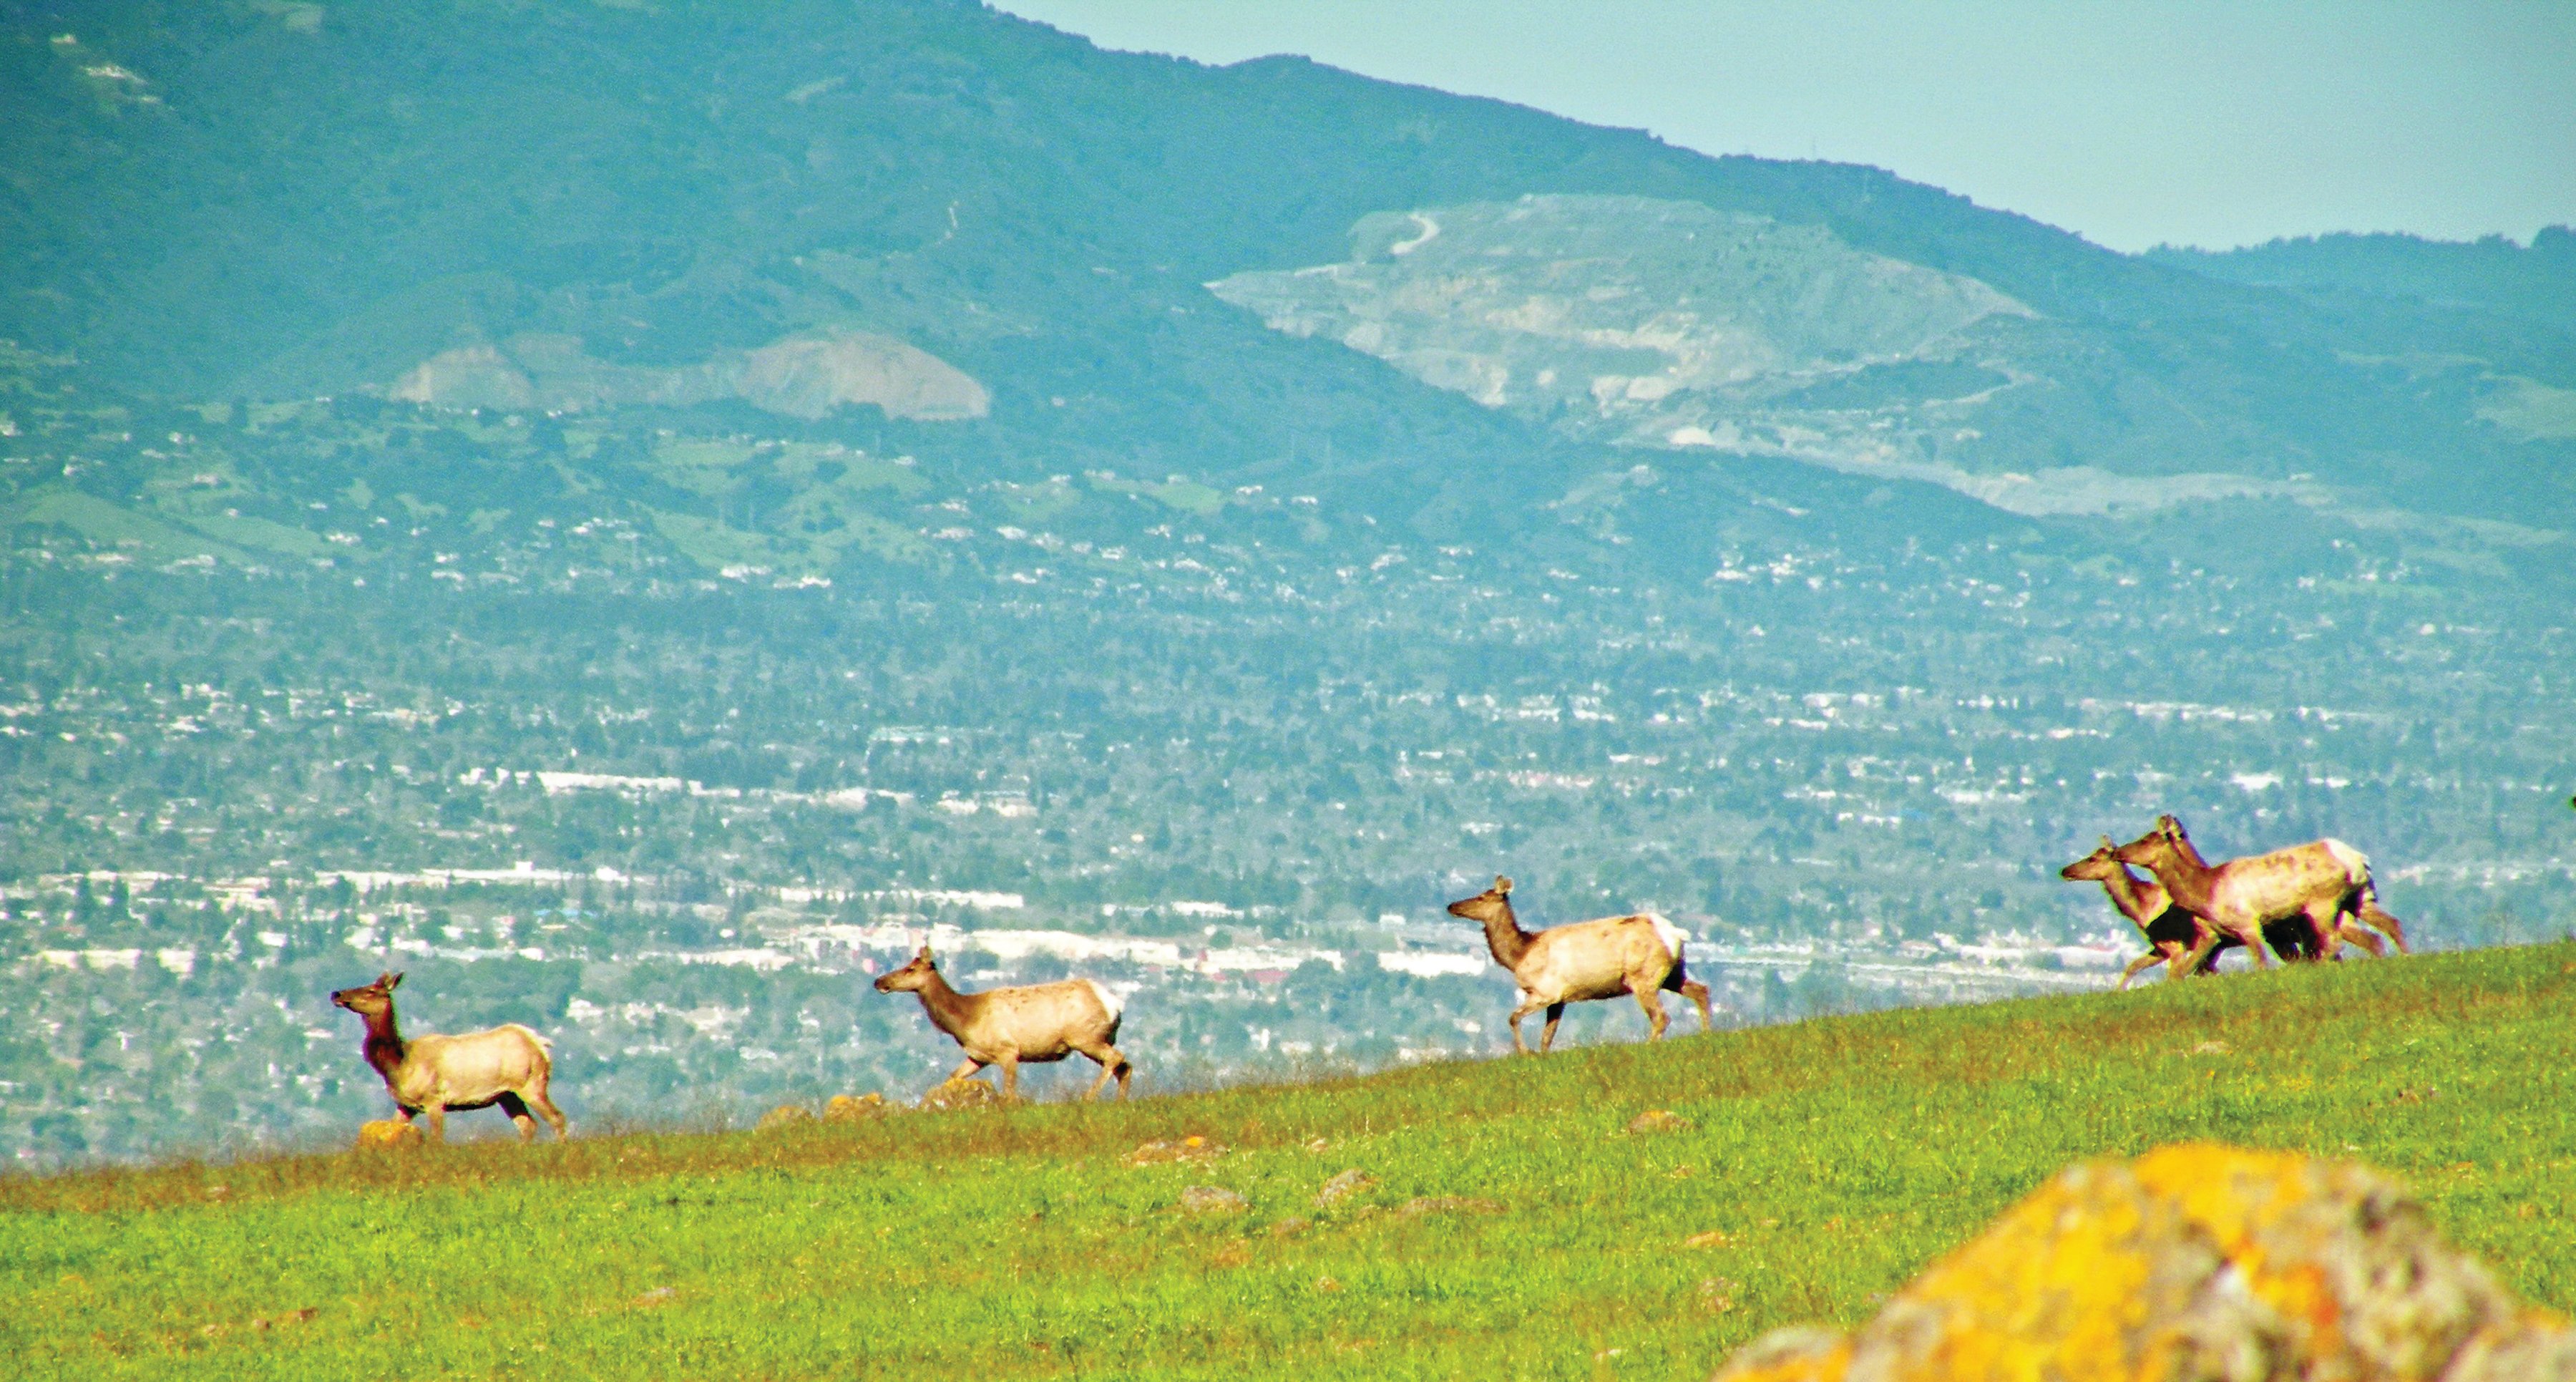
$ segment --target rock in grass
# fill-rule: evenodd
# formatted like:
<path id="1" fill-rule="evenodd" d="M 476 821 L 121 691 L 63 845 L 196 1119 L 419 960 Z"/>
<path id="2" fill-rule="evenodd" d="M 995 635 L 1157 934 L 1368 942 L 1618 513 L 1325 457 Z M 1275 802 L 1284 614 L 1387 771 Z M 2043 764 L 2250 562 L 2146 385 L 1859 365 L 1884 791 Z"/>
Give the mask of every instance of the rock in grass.
<path id="1" fill-rule="evenodd" d="M 999 1102 L 999 1095 L 988 1082 L 970 1078 L 949 1079 L 922 1096 L 918 1107 L 927 1110 L 952 1109 L 992 1105 Z"/>
<path id="2" fill-rule="evenodd" d="M 871 1092 L 860 1096 L 833 1095 L 827 1103 L 822 1116 L 826 1122 L 857 1122 L 884 1115 L 891 1110 L 881 1094 Z"/>
<path id="3" fill-rule="evenodd" d="M 1717 1375 L 1718 1382 L 1840 1382 L 1847 1378 L 1993 1377 L 2282 1379 L 2375 1378 L 2462 1382 L 2576 1378 L 2576 1331 L 2514 1299 L 2475 1259 L 2443 1243 L 2422 1208 L 2392 1180 L 2358 1165 L 2199 1143 L 2163 1148 L 2129 1163 L 2088 1163 L 2067 1170 L 1998 1219 L 1984 1234 L 1917 1278 L 1855 1334 L 1805 1327 L 1768 1334 L 1732 1356 Z"/>
<path id="4" fill-rule="evenodd" d="M 1152 1140 L 1141 1144 L 1124 1159 L 1129 1166 L 1142 1166 L 1179 1162 L 1206 1162 L 1223 1156 L 1228 1148 L 1202 1136 L 1193 1135 L 1177 1140 Z"/>
<path id="5" fill-rule="evenodd" d="M 755 1131 L 766 1132 L 815 1122 L 815 1116 L 811 1110 L 801 1105 L 781 1105 L 762 1115 L 755 1127 Z"/>
<path id="6" fill-rule="evenodd" d="M 1357 1167 L 1342 1171 L 1326 1182 L 1314 1198 L 1314 1207 L 1318 1210 L 1330 1209 L 1343 1200 L 1375 1185 L 1375 1179 Z"/>
<path id="7" fill-rule="evenodd" d="M 1247 1198 L 1235 1192 L 1221 1187 L 1203 1186 L 1190 1186 L 1182 1192 L 1179 1207 L 1183 1212 L 1193 1214 L 1227 1214 L 1245 1212 L 1250 1208 Z"/>
<path id="8" fill-rule="evenodd" d="M 422 1136 L 416 1125 L 404 1120 L 390 1119 L 368 1121 L 362 1125 L 355 1145 L 359 1151 L 386 1150 L 422 1144 Z"/>
<path id="9" fill-rule="evenodd" d="M 1493 1214 L 1504 1212 L 1505 1206 L 1498 1202 L 1487 1199 L 1453 1196 L 1414 1197 L 1395 1210 L 1399 1215 L 1410 1217 L 1454 1213 Z"/>

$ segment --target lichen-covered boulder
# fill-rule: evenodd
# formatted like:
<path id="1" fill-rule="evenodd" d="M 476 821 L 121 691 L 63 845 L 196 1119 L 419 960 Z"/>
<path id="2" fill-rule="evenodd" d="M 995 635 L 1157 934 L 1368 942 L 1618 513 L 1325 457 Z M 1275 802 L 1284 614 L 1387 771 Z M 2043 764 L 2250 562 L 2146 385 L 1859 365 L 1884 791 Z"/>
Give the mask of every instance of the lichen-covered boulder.
<path id="1" fill-rule="evenodd" d="M 843 1094 L 833 1096 L 828 1100 L 822 1116 L 826 1122 L 857 1122 L 882 1116 L 891 1110 L 881 1094 L 871 1092 L 863 1095 L 855 1096 Z"/>
<path id="2" fill-rule="evenodd" d="M 1806 1327 L 1772 1332 L 1737 1352 L 1715 1376 L 1724 1382 L 1893 1382 L 1897 1379 L 2007 1379 L 2361 1382 L 2576 1381 L 2576 1338 L 2556 1315 L 2518 1303 L 2475 1259 L 2443 1243 L 2420 1207 L 2393 1180 L 2360 1165 L 2203 1144 L 2164 1147 L 2130 1163 L 2092 1163 L 2073 1167 L 2011 1209 L 1978 1238 L 1923 1273 L 1854 1334 Z"/>
<path id="3" fill-rule="evenodd" d="M 920 1100 L 919 1107 L 926 1110 L 950 1109 L 990 1105 L 999 1102 L 1000 1096 L 988 1082 L 970 1078 L 949 1079 L 931 1090 Z"/>
<path id="4" fill-rule="evenodd" d="M 755 1125 L 755 1131 L 768 1132 L 812 1123 L 816 1118 L 811 1110 L 801 1105 L 790 1104 L 776 1107 L 763 1114 Z"/>
<path id="5" fill-rule="evenodd" d="M 412 1122 L 396 1119 L 368 1121 L 361 1126 L 356 1143 L 357 1150 L 387 1150 L 400 1147 L 419 1145 L 422 1141 L 421 1131 Z"/>

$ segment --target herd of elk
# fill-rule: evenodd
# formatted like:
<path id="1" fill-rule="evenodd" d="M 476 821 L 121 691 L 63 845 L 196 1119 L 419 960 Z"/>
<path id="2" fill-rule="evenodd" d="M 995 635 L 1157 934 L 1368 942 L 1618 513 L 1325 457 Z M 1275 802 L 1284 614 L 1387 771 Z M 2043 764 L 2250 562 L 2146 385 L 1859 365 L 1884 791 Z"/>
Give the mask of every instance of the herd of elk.
<path id="1" fill-rule="evenodd" d="M 2347 939 L 2377 956 L 2387 953 L 2376 932 L 2384 934 L 2403 953 L 2409 950 L 2401 922 L 2381 908 L 2367 857 L 2343 841 L 2331 838 L 2212 866 L 2200 855 L 2180 821 L 2168 813 L 2136 840 L 2117 846 L 2106 835 L 2100 848 L 2060 870 L 2063 879 L 2100 881 L 2118 909 L 2141 929 L 2152 949 L 2123 971 L 2122 987 L 2143 967 L 2165 963 L 2169 978 L 2209 972 L 2217 952 L 2242 946 L 2267 968 L 2275 950 L 2288 960 L 2322 961 L 2333 958 Z M 2154 881 L 2141 881 L 2128 871 L 2131 865 L 2147 869 Z"/>
<path id="2" fill-rule="evenodd" d="M 2219 952 L 2243 947 L 2261 964 L 2332 959 L 2346 939 L 2383 956 L 2382 933 L 2405 953 L 2404 926 L 2381 907 L 2366 855 L 2334 838 L 2212 865 L 2199 854 L 2179 820 L 2164 814 L 2147 833 L 2123 846 L 2104 836 L 2100 847 L 2059 870 L 2064 880 L 2097 882 L 2150 947 L 2120 973 L 2123 989 L 2144 969 L 2162 965 L 2169 979 L 2212 972 Z M 1677 991 L 1698 1006 L 1703 1032 L 1712 1026 L 1709 990 L 1686 973 L 1684 933 L 1656 912 L 1611 916 L 1532 931 L 1521 928 L 1510 899 L 1512 879 L 1498 876 L 1485 892 L 1448 904 L 1448 913 L 1481 924 L 1492 957 L 1515 981 L 1518 1001 L 1508 1019 L 1515 1051 L 1529 1055 L 1520 1024 L 1535 1011 L 1546 1015 L 1537 1052 L 1550 1050 L 1567 1004 L 1629 994 L 1647 1014 L 1650 1040 L 1661 1040 L 1670 1022 L 1660 994 Z M 463 1035 L 401 1036 L 392 994 L 404 976 L 389 971 L 367 985 L 333 992 L 331 1000 L 367 1023 L 362 1053 L 393 1094 L 402 1122 L 368 1126 L 372 1141 L 391 1143 L 412 1132 L 412 1118 L 426 1116 L 430 1141 L 443 1141 L 446 1113 L 499 1105 L 527 1142 L 536 1136 L 531 1109 L 564 1138 L 568 1123 L 546 1094 L 552 1068 L 546 1039 L 518 1023 Z M 874 981 L 879 993 L 914 992 L 932 1024 L 956 1042 L 966 1058 L 948 1078 L 959 1081 L 998 1064 L 1004 1099 L 1016 1098 L 1021 1064 L 1057 1062 L 1079 1052 L 1101 1067 L 1083 1098 L 1094 1099 L 1114 1078 L 1121 1099 L 1128 1095 L 1133 1065 L 1115 1046 L 1123 1007 L 1111 990 L 1088 978 L 967 993 L 949 986 L 924 944 L 908 963 Z"/>

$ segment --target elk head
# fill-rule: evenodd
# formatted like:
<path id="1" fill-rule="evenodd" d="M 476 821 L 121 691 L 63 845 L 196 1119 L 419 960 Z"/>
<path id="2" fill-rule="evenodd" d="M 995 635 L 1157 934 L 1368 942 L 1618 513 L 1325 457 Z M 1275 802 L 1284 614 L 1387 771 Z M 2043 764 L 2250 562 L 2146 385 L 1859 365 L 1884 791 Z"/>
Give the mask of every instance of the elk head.
<path id="1" fill-rule="evenodd" d="M 1514 882 L 1507 876 L 1497 876 L 1492 887 L 1475 896 L 1448 904 L 1446 910 L 1452 915 L 1482 923 L 1511 920 L 1512 914 L 1508 898 Z"/>
<path id="2" fill-rule="evenodd" d="M 2116 855 L 2117 847 L 2108 835 L 2103 835 L 2099 846 L 2089 854 L 2063 867 L 2060 874 L 2061 878 L 2070 881 L 2104 881 L 2123 868 Z"/>
<path id="3" fill-rule="evenodd" d="M 2120 846 L 2112 853 L 2117 862 L 2151 868 L 2157 863 L 2179 859 L 2176 837 L 2164 829 L 2164 821 L 2160 820 L 2159 825 L 2130 843 Z"/>
<path id="4" fill-rule="evenodd" d="M 876 979 L 874 985 L 878 992 L 920 991 L 937 972 L 929 947 L 924 943 L 913 958 L 903 966 Z"/>
<path id="5" fill-rule="evenodd" d="M 392 1006 L 392 991 L 402 980 L 404 974 L 397 972 L 383 972 L 370 984 L 332 992 L 331 1000 L 336 1005 L 365 1017 L 374 1017 L 390 1011 Z"/>

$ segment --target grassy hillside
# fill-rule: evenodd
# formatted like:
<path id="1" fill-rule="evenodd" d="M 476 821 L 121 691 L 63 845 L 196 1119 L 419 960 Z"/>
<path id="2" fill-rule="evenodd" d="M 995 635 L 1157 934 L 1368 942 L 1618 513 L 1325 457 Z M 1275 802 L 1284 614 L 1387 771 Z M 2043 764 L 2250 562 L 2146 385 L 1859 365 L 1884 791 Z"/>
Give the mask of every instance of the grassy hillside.
<path id="1" fill-rule="evenodd" d="M 2131 993 L 1841 1019 L 1521 1060 L 1422 1067 L 1380 1077 L 1147 1100 L 1123 1107 L 1035 1106 L 756 1134 L 605 1136 L 531 1150 L 488 1144 L 404 1158 L 319 1157 L 0 1182 L 0 1349 L 35 1376 L 264 1376 L 1699 1377 L 1729 1348 L 1771 1325 L 1849 1319 L 2067 1161 L 2197 1137 L 2360 1158 L 2408 1178 L 2450 1236 L 2484 1255 L 2519 1292 L 2562 1308 L 2576 1303 L 2576 1083 L 2575 944 L 2253 975 Z M 1222 1152 L 1203 1161 L 1130 1165 L 1139 1144 L 1197 1136 Z M 1325 1210 L 1312 1203 L 1320 1185 L 1355 1167 L 1376 1183 Z M 1204 1185 L 1240 1194 L 1242 1211 L 1185 1213 L 1183 1192 Z M 1687 1127 L 1630 1131 L 1652 1108 L 1680 1115 Z"/>

